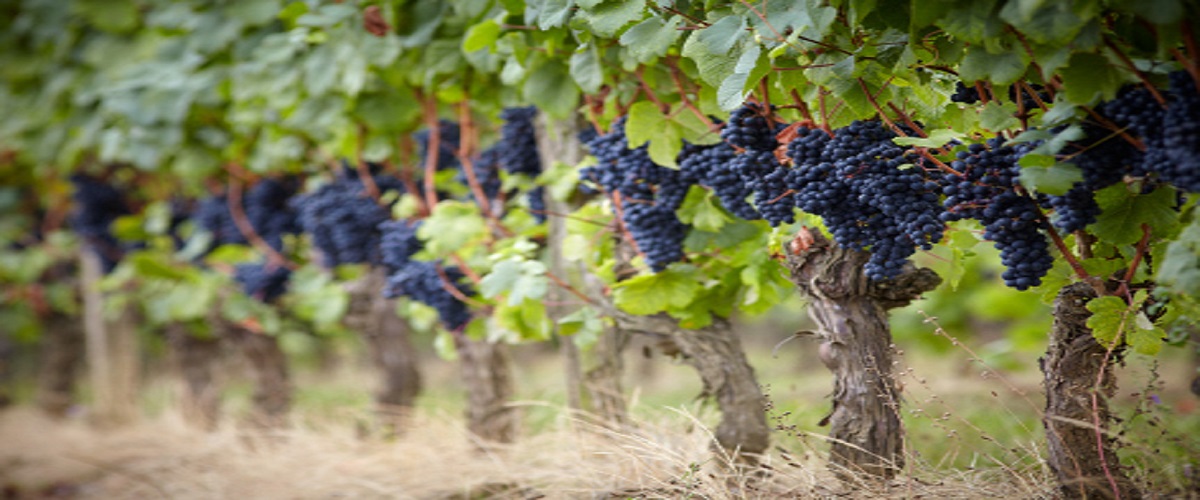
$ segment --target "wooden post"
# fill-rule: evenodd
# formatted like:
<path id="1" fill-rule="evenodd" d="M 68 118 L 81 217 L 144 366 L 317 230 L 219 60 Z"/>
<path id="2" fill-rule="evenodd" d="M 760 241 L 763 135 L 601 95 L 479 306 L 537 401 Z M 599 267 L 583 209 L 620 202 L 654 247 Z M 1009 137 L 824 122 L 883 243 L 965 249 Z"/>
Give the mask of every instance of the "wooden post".
<path id="1" fill-rule="evenodd" d="M 133 309 L 125 307 L 113 318 L 109 318 L 106 313 L 106 297 L 98 287 L 102 276 L 101 265 L 97 256 L 85 246 L 81 251 L 81 282 L 84 306 L 84 327 L 87 347 L 86 351 L 92 396 L 91 416 L 96 425 L 111 426 L 127 424 L 136 419 L 137 413 L 136 399 L 139 368 L 137 337 L 137 324 Z"/>

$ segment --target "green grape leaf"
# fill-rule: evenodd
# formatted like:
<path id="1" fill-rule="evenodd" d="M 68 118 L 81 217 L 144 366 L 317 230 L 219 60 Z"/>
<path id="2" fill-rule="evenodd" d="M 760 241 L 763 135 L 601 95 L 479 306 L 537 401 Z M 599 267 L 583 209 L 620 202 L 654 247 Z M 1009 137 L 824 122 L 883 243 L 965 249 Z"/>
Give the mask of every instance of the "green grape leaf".
<path id="1" fill-rule="evenodd" d="M 763 53 L 759 45 L 753 45 L 742 53 L 734 67 L 734 72 L 722 81 L 717 92 L 718 103 L 722 109 L 731 110 L 743 104 L 745 100 L 746 87 L 755 85 L 758 80 L 770 70 L 770 62 Z"/>
<path id="2" fill-rule="evenodd" d="M 547 60 L 529 74 L 523 89 L 523 95 L 527 102 L 537 102 L 539 108 L 552 116 L 560 118 L 570 116 L 575 110 L 579 103 L 580 89 L 575 84 L 567 68 L 557 61 Z"/>
<path id="3" fill-rule="evenodd" d="M 507 332 L 517 335 L 517 340 L 528 340 L 541 341 L 548 340 L 552 331 L 552 325 L 546 314 L 545 305 L 541 301 L 533 299 L 526 299 L 515 305 L 501 304 L 496 308 L 492 318 L 498 327 L 489 332 L 489 337 L 501 335 Z M 496 340 L 494 337 L 488 340 Z"/>
<path id="4" fill-rule="evenodd" d="M 603 332 L 604 326 L 604 320 L 594 308 L 587 307 L 583 307 L 570 314 L 563 317 L 558 320 L 558 335 L 568 336 L 585 337 L 595 340 Z"/>
<path id="5" fill-rule="evenodd" d="M 1053 156 L 1047 155 L 1030 155 L 1023 157 L 1020 161 L 1022 168 L 1020 172 L 1020 182 L 1026 188 L 1050 195 L 1064 195 L 1074 184 L 1083 180 L 1082 171 L 1072 164 L 1055 162 Z M 1047 157 L 1052 164 L 1048 166 L 1043 166 Z"/>
<path id="6" fill-rule="evenodd" d="M 490 273 L 482 278 L 480 284 L 480 291 L 486 298 L 495 298 L 505 293 L 508 297 L 507 302 L 508 306 L 516 306 L 528 299 L 539 300 L 545 296 L 547 289 L 546 266 L 540 262 L 515 258 L 498 262 L 493 268 Z"/>
<path id="7" fill-rule="evenodd" d="M 709 85 L 719 87 L 723 81 L 731 75 L 737 65 L 738 57 L 727 53 L 712 52 L 705 44 L 701 42 L 698 34 L 694 34 L 686 39 L 681 54 L 693 61 L 696 65 L 700 78 Z"/>
<path id="8" fill-rule="evenodd" d="M 571 76 L 585 93 L 592 94 L 598 92 L 604 81 L 602 69 L 597 50 L 593 44 L 586 44 L 573 53 L 569 61 L 569 71 Z"/>
<path id="9" fill-rule="evenodd" d="M 899 137 L 893 138 L 893 142 L 898 145 L 906 145 L 930 148 L 939 148 L 952 141 L 964 138 L 966 134 L 947 129 L 937 129 L 930 132 L 926 138 L 918 137 L 914 136 L 910 137 Z"/>
<path id="10" fill-rule="evenodd" d="M 707 52 L 716 55 L 729 55 L 733 48 L 746 37 L 745 22 L 743 16 L 728 15 L 705 28 L 696 32 L 690 39 L 703 45 Z"/>
<path id="11" fill-rule="evenodd" d="M 987 81 L 996 86 L 1012 84 L 1023 76 L 1029 63 L 1028 55 L 1023 50 L 1010 50 L 993 53 L 981 45 L 973 45 L 967 48 L 964 58 L 959 68 L 960 77 L 964 82 Z"/>
<path id="12" fill-rule="evenodd" d="M 1101 210 L 1096 222 L 1088 228 L 1104 242 L 1117 245 L 1137 243 L 1141 238 L 1142 234 L 1141 224 L 1147 224 L 1154 234 L 1164 234 L 1174 229 L 1178 224 L 1178 215 L 1174 209 L 1176 201 L 1176 191 L 1169 187 L 1161 187 L 1150 193 L 1144 195 L 1133 193 L 1126 184 L 1119 183 L 1096 193 L 1096 200 Z"/>
<path id="13" fill-rule="evenodd" d="M 1089 104 L 1099 98 L 1112 99 L 1125 80 L 1122 70 L 1109 61 L 1106 57 L 1098 54 L 1084 53 L 1077 53 L 1072 55 L 1068 64 L 1060 73 L 1063 80 L 1063 91 L 1068 101 L 1075 104 Z"/>
<path id="14" fill-rule="evenodd" d="M 1009 102 L 1002 104 L 993 100 L 983 107 L 983 111 L 980 114 L 980 126 L 989 131 L 993 132 L 997 132 L 1019 127 L 1021 122 L 1014 116 L 1017 111 L 1015 104 Z"/>
<path id="15" fill-rule="evenodd" d="M 493 19 L 488 19 L 469 28 L 464 36 L 462 46 L 464 52 L 472 52 L 490 47 L 497 41 L 501 33 L 501 26 Z"/>
<path id="16" fill-rule="evenodd" d="M 678 29 L 680 18 L 675 17 L 667 22 L 658 17 L 650 17 L 634 26 L 621 35 L 618 42 L 627 48 L 636 61 L 640 63 L 647 63 L 656 58 L 666 55 L 681 33 Z"/>
<path id="17" fill-rule="evenodd" d="M 702 231 L 717 232 L 728 223 L 733 220 L 714 204 L 712 192 L 693 186 L 689 191 L 682 205 L 676 212 L 682 222 L 689 224 Z"/>
<path id="18" fill-rule="evenodd" d="M 1135 315 L 1130 313 L 1126 304 L 1121 298 L 1113 296 L 1104 296 L 1091 300 L 1086 307 L 1092 314 L 1087 320 L 1086 324 L 1098 341 L 1107 348 L 1112 346 L 1119 336 L 1127 334 L 1136 328 L 1136 322 Z"/>
<path id="19" fill-rule="evenodd" d="M 1176 240 L 1169 243 L 1166 247 L 1165 256 L 1160 262 L 1156 280 L 1163 289 L 1178 295 L 1193 297 L 1200 296 L 1200 218 L 1195 218 L 1179 235 Z"/>
<path id="20" fill-rule="evenodd" d="M 588 10 L 588 19 L 596 35 L 606 38 L 614 37 L 620 30 L 630 23 L 640 20 L 644 13 L 646 0 L 609 0 Z"/>
<path id="21" fill-rule="evenodd" d="M 649 101 L 640 101 L 632 105 L 628 111 L 625 129 L 629 148 L 636 148 L 659 136 L 667 125 L 667 119 L 655 104 Z"/>
<path id="22" fill-rule="evenodd" d="M 435 206 L 429 217 L 418 230 L 418 237 L 424 241 L 425 252 L 435 257 L 443 257 L 467 246 L 470 241 L 484 237 L 487 229 L 485 222 L 474 203 L 445 200 Z"/>
<path id="23" fill-rule="evenodd" d="M 696 279 L 696 269 L 689 266 L 673 265 L 667 269 L 656 273 L 640 275 L 618 283 L 614 287 L 614 304 L 620 309 L 628 313 L 638 315 L 647 315 L 665 311 L 671 308 L 683 308 L 693 301 L 701 286 Z"/>

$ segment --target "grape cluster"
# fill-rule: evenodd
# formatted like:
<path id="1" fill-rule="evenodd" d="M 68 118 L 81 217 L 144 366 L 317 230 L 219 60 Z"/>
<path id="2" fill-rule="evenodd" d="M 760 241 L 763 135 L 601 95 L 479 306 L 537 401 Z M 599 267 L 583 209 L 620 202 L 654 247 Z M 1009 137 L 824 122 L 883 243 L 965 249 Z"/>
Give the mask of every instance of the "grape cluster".
<path id="1" fill-rule="evenodd" d="M 211 249 L 224 244 L 248 244 L 247 240 L 235 223 L 232 213 L 228 205 L 228 199 L 226 195 L 222 194 L 207 197 L 200 201 L 193 216 L 198 228 L 208 232 L 212 238 Z"/>
<path id="2" fill-rule="evenodd" d="M 966 104 L 974 104 L 980 101 L 981 97 L 978 90 L 975 86 L 968 86 L 961 82 L 956 82 L 955 92 L 951 96 L 951 101 Z M 1024 92 L 1020 92 L 1022 108 L 1027 110 L 1039 107 L 1038 100 L 1028 95 Z M 1043 91 L 1043 86 L 1036 84 L 1031 84 L 1030 88 L 1037 92 L 1037 97 L 1043 102 L 1050 101 L 1049 95 Z M 1018 92 L 1015 87 L 1009 87 L 1008 97 L 1012 102 L 1016 102 Z"/>
<path id="3" fill-rule="evenodd" d="M 376 203 L 368 194 L 361 180 L 356 176 L 343 176 L 311 193 L 296 198 L 294 202 L 299 211 L 299 221 L 304 230 L 312 236 L 314 246 L 322 253 L 324 266 L 329 267 L 351 263 L 378 263 L 380 259 L 379 243 L 380 237 L 379 224 L 390 219 L 389 209 Z M 381 193 L 393 190 L 404 191 L 403 184 L 397 179 L 383 175 L 377 175 L 373 178 Z"/>
<path id="4" fill-rule="evenodd" d="M 538 177 L 542 172 L 543 168 L 538 147 L 534 121 L 538 113 L 534 106 L 503 109 L 499 116 L 504 122 L 501 127 L 501 138 L 498 144 L 501 166 L 507 173 Z M 538 224 L 546 221 L 545 190 L 541 187 L 536 187 L 526 195 L 532 213 Z"/>
<path id="5" fill-rule="evenodd" d="M 820 215 L 839 245 L 872 252 L 864 271 L 872 280 L 881 280 L 898 276 L 910 256 L 919 248 L 929 249 L 942 238 L 944 226 L 940 219 L 942 212 L 937 181 L 927 176 L 919 161 L 908 156 L 907 149 L 892 143 L 895 133 L 879 123 L 857 121 L 830 134 L 821 130 L 803 127 L 796 129 L 797 137 L 788 144 L 788 155 L 794 166 L 787 174 L 786 185 L 793 192 L 796 206 L 805 212 Z M 902 168 L 910 162 L 919 165 Z"/>
<path id="6" fill-rule="evenodd" d="M 132 213 L 122 194 L 114 187 L 96 178 L 82 174 L 76 174 L 69 177 L 74 189 L 72 195 L 75 205 L 70 217 L 71 226 L 87 243 L 90 248 L 99 257 L 104 273 L 111 272 L 116 266 L 124 255 L 125 249 L 111 231 L 111 225 L 117 218 Z"/>
<path id="7" fill-rule="evenodd" d="M 456 156 L 460 140 L 460 130 L 457 123 L 447 120 L 439 120 L 439 143 L 437 165 L 437 170 L 445 170 L 459 167 L 459 162 Z M 431 132 L 427 129 L 416 132 L 413 136 L 418 143 L 420 157 L 423 165 L 430 152 L 429 147 Z"/>
<path id="8" fill-rule="evenodd" d="M 623 118 L 614 123 L 609 133 L 596 136 L 586 144 L 589 150 L 598 160 L 597 164 L 580 170 L 581 179 L 595 183 L 609 193 L 620 196 L 619 213 L 637 248 L 644 256 L 648 265 L 655 271 L 665 269 L 667 265 L 683 258 L 683 240 L 686 236 L 687 226 L 680 221 L 675 212 L 681 205 L 693 180 L 682 172 L 657 165 L 650 158 L 646 146 L 628 149 Z"/>
<path id="9" fill-rule="evenodd" d="M 742 149 L 741 153 L 735 155 L 729 168 L 740 177 L 746 189 L 753 193 L 755 206 L 759 214 L 773 226 L 794 222 L 794 201 L 787 185 L 788 170 L 774 154 L 779 144 L 776 138 L 777 133 L 783 128 L 782 124 L 773 124 L 767 117 L 765 108 L 757 103 L 749 102 L 733 111 L 721 134 L 723 139 L 729 144 Z"/>
<path id="10" fill-rule="evenodd" d="M 1167 109 L 1162 116 L 1162 146 L 1165 153 L 1161 161 L 1156 163 L 1157 171 L 1164 180 L 1185 191 L 1192 192 L 1200 192 L 1200 94 L 1189 74 L 1183 71 L 1178 71 L 1170 74 L 1171 100 Z"/>
<path id="11" fill-rule="evenodd" d="M 281 179 L 264 179 L 252 187 L 246 194 L 243 204 L 246 215 L 255 231 L 268 245 L 277 250 L 281 250 L 284 234 L 295 234 L 300 232 L 297 210 L 289 203 L 300 187 L 300 180 L 294 176 Z"/>
<path id="12" fill-rule="evenodd" d="M 383 261 L 390 275 L 383 291 L 384 297 L 393 298 L 404 296 L 434 308 L 438 313 L 442 324 L 448 329 L 457 330 L 471 320 L 468 306 L 444 288 L 443 280 L 437 271 L 441 263 L 413 261 L 411 257 L 422 249 L 422 244 L 416 233 L 421 223 L 401 220 L 381 222 L 378 227 L 382 234 L 380 247 Z M 441 268 L 451 284 L 464 295 L 472 295 L 472 290 L 462 282 L 463 274 L 456 266 Z"/>
<path id="13" fill-rule="evenodd" d="M 977 89 L 973 86 L 968 87 L 961 82 L 956 82 L 956 86 L 954 94 L 951 95 L 951 101 L 954 102 L 966 104 L 974 104 L 980 101 L 980 95 Z"/>
<path id="14" fill-rule="evenodd" d="M 711 189 L 717 196 L 725 208 L 736 216 L 746 220 L 755 220 L 763 218 L 758 212 L 746 199 L 754 193 L 752 189 L 748 188 L 741 178 L 731 167 L 736 154 L 734 149 L 723 141 L 710 146 L 686 145 L 681 153 L 679 163 L 681 173 L 689 181 Z"/>
<path id="15" fill-rule="evenodd" d="M 245 294 L 266 303 L 271 303 L 286 292 L 288 281 L 291 275 L 291 271 L 285 267 L 261 263 L 241 264 L 235 267 L 234 278 L 241 286 Z"/>
<path id="16" fill-rule="evenodd" d="M 502 186 L 502 182 L 499 174 L 501 151 L 500 145 L 496 145 L 483 151 L 474 161 L 472 165 L 474 174 L 479 185 L 485 196 L 490 200 L 496 199 Z M 464 167 L 461 167 L 456 179 L 459 183 L 469 186 L 469 180 Z M 475 196 L 473 192 L 469 195 L 473 201 Z"/>
<path id="17" fill-rule="evenodd" d="M 984 238 L 993 242 L 1000 251 L 1002 264 L 1007 268 L 1002 275 L 1008 286 L 1022 290 L 1038 285 L 1054 263 L 1046 237 L 1041 231 L 1041 221 L 1037 202 L 1017 189 L 1019 172 L 1018 159 L 1035 146 L 1028 143 L 1016 146 L 1004 146 L 1002 139 L 990 139 L 986 144 L 972 144 L 967 150 L 958 153 L 958 158 L 950 166 L 963 175 L 946 174 L 944 191 L 946 211 L 942 218 L 947 221 L 971 218 L 979 220 L 985 227 Z"/>

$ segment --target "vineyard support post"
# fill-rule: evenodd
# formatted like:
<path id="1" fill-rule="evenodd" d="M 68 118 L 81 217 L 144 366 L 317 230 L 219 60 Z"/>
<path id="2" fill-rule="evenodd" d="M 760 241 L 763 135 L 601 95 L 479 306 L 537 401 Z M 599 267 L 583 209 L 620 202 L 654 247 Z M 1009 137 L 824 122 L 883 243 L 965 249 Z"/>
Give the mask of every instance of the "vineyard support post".
<path id="1" fill-rule="evenodd" d="M 1095 290 L 1085 283 L 1075 283 L 1061 289 L 1054 303 L 1054 321 L 1046 355 L 1040 360 L 1047 402 L 1043 420 L 1047 435 L 1047 462 L 1060 483 L 1059 493 L 1065 498 L 1119 498 L 1126 500 L 1140 498 L 1139 492 L 1122 470 L 1117 455 L 1117 442 L 1108 431 L 1113 419 L 1106 400 L 1114 395 L 1117 387 L 1113 366 L 1105 366 L 1107 349 L 1096 341 L 1086 322 L 1091 315 L 1086 304 L 1096 296 Z M 1115 351 L 1109 359 L 1110 364 L 1119 359 L 1121 352 Z M 1100 421 L 1100 430 L 1095 427 L 1095 421 Z"/>
<path id="2" fill-rule="evenodd" d="M 903 452 L 904 432 L 899 413 L 899 391 L 893 372 L 892 342 L 887 312 L 891 308 L 902 306 L 940 284 L 941 279 L 929 269 L 909 267 L 898 277 L 883 283 L 870 283 L 862 268 L 870 256 L 865 252 L 842 248 L 819 233 L 806 230 L 797 241 L 811 239 L 807 246 L 798 246 L 788 249 L 787 263 L 792 281 L 807 300 L 809 314 L 819 327 L 821 360 L 834 375 L 833 408 L 822 424 L 830 424 L 831 451 L 830 469 L 843 480 L 867 475 L 890 479 L 903 467 L 905 460 Z"/>
<path id="3" fill-rule="evenodd" d="M 139 376 L 139 359 L 136 322 L 133 309 L 127 306 L 122 308 L 112 320 L 108 318 L 106 312 L 107 297 L 98 287 L 103 275 L 99 257 L 85 246 L 81 251 L 81 283 L 84 307 L 83 316 L 89 376 L 92 393 L 92 418 L 95 423 L 102 426 L 124 425 L 137 419 L 137 384 Z"/>
<path id="4" fill-rule="evenodd" d="M 577 165 L 583 159 L 583 148 L 577 137 L 579 128 L 576 120 L 555 120 L 541 112 L 536 123 L 536 132 L 539 154 L 545 169 L 545 163 L 560 162 L 570 165 Z M 583 379 L 581 353 L 573 338 L 566 338 L 559 336 L 559 320 L 571 312 L 563 303 L 569 295 L 560 287 L 555 286 L 548 289 L 547 300 L 551 305 L 548 309 L 563 354 L 568 408 L 575 411 L 583 410 Z M 546 192 L 544 196 L 547 213 L 544 214 L 548 228 L 547 243 L 550 273 L 560 277 L 567 277 L 567 268 L 563 248 L 567 233 L 566 220 L 562 215 L 570 212 L 569 205 Z"/>

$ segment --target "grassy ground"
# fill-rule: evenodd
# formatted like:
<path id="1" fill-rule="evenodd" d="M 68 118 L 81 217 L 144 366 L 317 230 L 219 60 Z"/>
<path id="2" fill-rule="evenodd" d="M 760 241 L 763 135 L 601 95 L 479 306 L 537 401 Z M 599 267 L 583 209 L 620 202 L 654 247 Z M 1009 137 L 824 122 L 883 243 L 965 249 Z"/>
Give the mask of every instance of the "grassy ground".
<path id="1" fill-rule="evenodd" d="M 1046 498 L 1055 488 L 1042 461 L 1039 376 L 1035 369 L 999 374 L 973 360 L 966 346 L 945 355 L 906 353 L 898 367 L 904 387 L 908 464 L 905 474 L 885 487 L 837 483 L 823 466 L 825 429 L 815 425 L 828 409 L 829 378 L 813 354 L 814 346 L 798 339 L 775 349 L 774 343 L 748 344 L 749 353 L 772 402 L 771 420 L 778 428 L 765 470 L 749 474 L 731 472 L 708 449 L 708 430 L 719 418 L 709 406 L 694 399 L 701 385 L 689 368 L 661 358 L 646 361 L 632 348 L 626 380 L 636 424 L 616 431 L 595 426 L 563 409 L 561 363 L 543 347 L 521 348 L 514 353 L 519 405 L 523 414 L 522 437 L 516 444 L 480 451 L 462 426 L 462 397 L 453 363 L 432 359 L 426 361 L 427 388 L 408 432 L 398 437 L 386 437 L 375 428 L 370 410 L 371 374 L 349 357 L 334 371 L 299 370 L 293 426 L 266 434 L 240 425 L 237 417 L 248 407 L 250 390 L 233 362 L 228 369 L 224 422 L 215 433 L 189 430 L 174 410 L 175 380 L 167 374 L 156 378 L 144 391 L 145 420 L 126 428 L 100 431 L 86 424 L 86 408 L 64 422 L 47 419 L 30 407 L 0 412 L 0 497 L 163 498 L 726 498 L 828 497 L 875 498 Z M 1116 401 L 1125 462 L 1142 485 L 1162 496 L 1200 497 L 1195 467 L 1200 466 L 1200 418 L 1195 397 L 1186 390 L 1191 368 L 1181 356 L 1168 354 L 1160 362 L 1132 358 L 1120 372 L 1122 390 Z"/>

